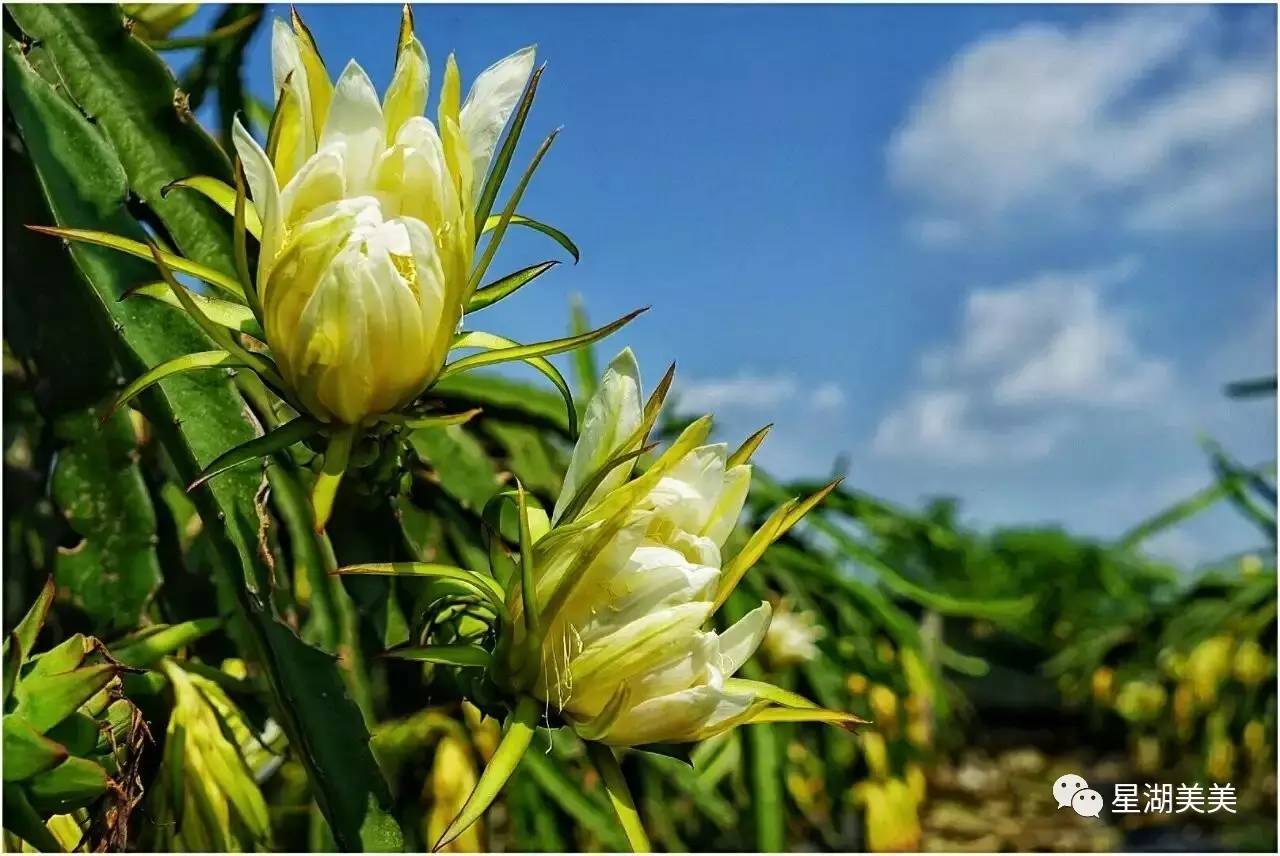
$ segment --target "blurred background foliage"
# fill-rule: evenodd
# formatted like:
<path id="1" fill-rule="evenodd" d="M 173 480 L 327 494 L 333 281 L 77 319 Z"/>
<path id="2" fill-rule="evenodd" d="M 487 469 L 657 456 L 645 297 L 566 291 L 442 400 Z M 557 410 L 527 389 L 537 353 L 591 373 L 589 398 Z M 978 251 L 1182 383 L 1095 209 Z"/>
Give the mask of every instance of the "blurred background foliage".
<path id="1" fill-rule="evenodd" d="M 172 380 L 100 425 L 97 412 L 124 380 L 199 336 L 177 309 L 124 294 L 155 271 L 92 246 L 68 247 L 25 230 L 25 223 L 142 230 L 217 268 L 229 266 L 229 225 L 198 198 L 159 192 L 172 179 L 230 170 L 217 144 L 238 111 L 261 127 L 266 108 L 248 99 L 241 76 L 244 47 L 261 22 L 261 6 L 228 5 L 209 35 L 170 39 L 184 9 L 46 6 L 5 10 L 4 626 L 12 635 L 5 651 L 5 813 L 9 848 L 231 850 L 424 849 L 461 806 L 500 736 L 497 721 L 460 697 L 461 671 L 380 657 L 379 651 L 425 637 L 424 615 L 446 603 L 460 619 L 475 605 L 441 582 L 330 577 L 337 564 L 414 559 L 482 568 L 489 562 L 482 511 L 491 496 L 517 478 L 550 508 L 572 443 L 558 394 L 519 377 L 470 375 L 440 385 L 449 408 L 483 408 L 473 422 L 359 450 L 360 468 L 344 485 L 328 538 L 313 534 L 304 504 L 313 452 L 302 446 L 189 494 L 183 488 L 199 466 L 276 418 L 249 381 L 217 374 Z M 856 490 L 856 473 L 756 568 L 724 610 L 726 620 L 765 598 L 785 617 L 744 671 L 874 721 L 860 733 L 780 723 L 736 730 L 678 757 L 629 754 L 623 764 L 656 847 L 670 850 L 1276 848 L 1276 595 L 1274 467 L 1246 467 L 1207 440 L 1205 489 L 1107 543 L 1047 527 L 972 531 L 951 498 L 907 510 Z M 623 850 L 626 846 L 581 743 L 566 732 L 542 732 L 496 807 L 450 850 Z M 1113 782 L 1232 782 L 1238 814 L 1139 814 L 1092 824 L 1056 808 L 1049 785 L 1062 772 L 1078 772 L 1108 797 Z M 1258 525 L 1258 550 L 1180 570 L 1143 552 L 1146 540 L 1224 501 Z M 76 682 L 60 719 L 30 707 L 31 687 L 73 651 Z M 757 471 L 745 522 L 758 525 L 780 501 L 815 490 L 822 481 L 787 483 Z M 595 354 L 575 355 L 576 396 L 584 401 L 596 376 Z M 155 52 L 180 48 L 196 52 L 176 81 Z M 1274 378 L 1233 384 L 1232 395 L 1274 395 Z M 215 127 L 202 132 L 189 111 L 214 102 Z M 40 761 L 11 775 L 10 757 Z M 667 416 L 667 440 L 682 420 Z"/>

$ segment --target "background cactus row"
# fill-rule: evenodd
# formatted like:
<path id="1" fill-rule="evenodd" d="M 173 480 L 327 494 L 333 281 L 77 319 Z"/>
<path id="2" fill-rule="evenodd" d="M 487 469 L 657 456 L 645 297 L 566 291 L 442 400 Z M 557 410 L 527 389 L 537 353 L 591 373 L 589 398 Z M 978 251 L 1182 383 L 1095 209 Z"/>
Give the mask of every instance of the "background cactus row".
<path id="1" fill-rule="evenodd" d="M 498 722 L 460 699 L 457 672 L 375 654 L 424 635 L 426 607 L 447 595 L 433 582 L 329 576 L 342 563 L 415 559 L 480 568 L 489 560 L 480 513 L 491 495 L 517 478 L 549 507 L 555 501 L 571 441 L 559 395 L 518 377 L 467 375 L 437 387 L 452 409 L 483 408 L 467 425 L 413 432 L 407 444 L 358 449 L 326 539 L 313 533 L 306 507 L 310 453 L 304 446 L 240 468 L 189 494 L 184 487 L 203 465 L 274 418 L 249 379 L 214 373 L 171 379 L 101 424 L 99 408 L 139 368 L 198 348 L 200 332 L 173 306 L 123 295 L 156 276 L 150 266 L 89 246 L 68 247 L 25 230 L 29 223 L 151 234 L 218 269 L 232 269 L 229 223 L 198 196 L 159 192 L 169 181 L 197 173 L 231 177 L 220 140 L 236 112 L 261 117 L 240 80 L 244 47 L 260 20 L 261 7 L 229 6 L 178 81 L 161 59 L 165 21 L 134 25 L 118 7 L 20 6 L 5 10 L 4 572 L 6 845 L 47 849 L 239 850 L 424 849 L 461 806 L 498 739 Z M 954 501 L 909 511 L 845 486 L 764 557 L 726 612 L 771 599 L 808 628 L 809 656 L 771 640 L 743 671 L 874 721 L 859 734 L 777 724 L 733 731 L 696 748 L 691 757 L 628 756 L 623 764 L 656 847 L 673 850 L 1107 849 L 1152 839 L 1275 848 L 1275 498 L 1271 469 L 1249 469 L 1209 447 L 1215 479 L 1201 492 L 1107 544 L 1048 528 L 975 532 L 960 524 Z M 540 732 L 509 789 L 482 822 L 450 846 L 457 850 L 626 849 L 582 744 L 566 732 Z M 1132 827 L 1083 826 L 1055 811 L 1048 784 L 1068 769 L 1099 781 L 1233 781 L 1241 798 L 1238 816 L 1138 816 Z M 1142 552 L 1143 540 L 1220 501 L 1258 523 L 1258 551 L 1224 558 L 1192 578 Z M 779 501 L 818 487 L 757 476 L 744 522 L 758 525 Z M 575 396 L 584 401 L 597 374 L 592 353 L 577 354 Z M 189 111 L 216 102 L 218 126 L 206 133 Z M 57 679 L 68 687 L 53 710 L 37 683 Z"/>

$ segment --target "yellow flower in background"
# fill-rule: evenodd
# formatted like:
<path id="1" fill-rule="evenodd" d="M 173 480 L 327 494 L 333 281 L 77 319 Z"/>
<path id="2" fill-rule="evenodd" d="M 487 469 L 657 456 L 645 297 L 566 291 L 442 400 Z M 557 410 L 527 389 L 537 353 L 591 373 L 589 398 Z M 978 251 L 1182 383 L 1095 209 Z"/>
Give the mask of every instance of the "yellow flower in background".
<path id="1" fill-rule="evenodd" d="M 233 134 L 260 224 L 261 249 L 256 276 L 266 338 L 280 373 L 313 417 L 349 425 L 401 408 L 413 400 L 438 373 L 452 343 L 468 297 L 475 236 L 476 201 L 500 134 L 532 74 L 534 50 L 526 47 L 490 67 L 478 76 L 465 102 L 460 102 L 460 74 L 452 56 L 447 62 L 438 113 L 439 128 L 424 116 L 429 84 L 428 58 L 407 17 L 401 31 L 394 77 L 381 101 L 363 68 L 352 59 L 332 83 L 309 32 L 295 14 L 292 26 L 276 20 L 272 40 L 273 71 L 278 97 L 267 153 L 237 121 Z"/>
<path id="2" fill-rule="evenodd" d="M 1091 688 L 1094 701 L 1099 704 L 1106 704 L 1111 700 L 1114 689 L 1114 670 L 1108 667 L 1103 666 L 1098 668 L 1093 672 L 1091 680 Z"/>
<path id="3" fill-rule="evenodd" d="M 771 665 L 776 668 L 784 668 L 811 661 L 821 654 L 816 644 L 827 632 L 815 614 L 809 611 L 792 611 L 784 599 L 774 612 L 763 642 L 763 650 Z"/>
<path id="4" fill-rule="evenodd" d="M 1135 680 L 1124 684 L 1117 694 L 1114 707 L 1120 715 L 1131 722 L 1148 722 L 1154 720 L 1165 708 L 1169 696 L 1162 685 L 1151 681 Z"/>
<path id="5" fill-rule="evenodd" d="M 1253 685 L 1260 684 L 1270 678 L 1274 672 L 1275 666 L 1274 659 L 1268 656 L 1260 644 L 1254 640 L 1246 640 L 1240 644 L 1235 654 L 1233 662 L 1233 674 L 1237 680 L 1246 685 Z"/>
<path id="6" fill-rule="evenodd" d="M 876 724 L 889 733 L 896 731 L 898 715 L 898 698 L 891 688 L 880 684 L 876 684 L 871 687 L 868 699 Z"/>
<path id="7" fill-rule="evenodd" d="M 1186 663 L 1186 675 L 1194 690 L 1197 701 L 1202 704 L 1207 704 L 1215 700 L 1220 683 L 1230 675 L 1232 668 L 1232 658 L 1235 642 L 1233 638 L 1227 635 L 1220 635 L 1201 641 L 1188 655 Z"/>
<path id="8" fill-rule="evenodd" d="M 477 773 L 471 750 L 462 739 L 452 734 L 445 734 L 437 743 L 430 776 L 424 783 L 423 796 L 431 801 L 431 807 L 422 822 L 426 842 L 435 842 L 441 837 L 452 819 L 458 814 L 477 781 Z M 441 849 L 446 852 L 479 852 L 484 849 L 481 824 L 477 823 L 466 830 L 453 841 Z"/>
<path id="9" fill-rule="evenodd" d="M 874 852 L 912 851 L 918 849 L 921 835 L 919 816 L 919 802 L 911 785 L 900 779 L 893 778 L 883 781 L 864 781 L 854 787 L 854 801 L 866 809 L 866 839 L 868 848 Z"/>
<path id="10" fill-rule="evenodd" d="M 160 668 L 172 688 L 174 697 L 159 778 L 149 794 L 162 850 L 193 851 L 253 851 L 270 848 L 271 831 L 265 800 L 237 741 L 249 730 L 239 711 L 215 682 L 181 668 L 174 660 L 162 660 Z"/>

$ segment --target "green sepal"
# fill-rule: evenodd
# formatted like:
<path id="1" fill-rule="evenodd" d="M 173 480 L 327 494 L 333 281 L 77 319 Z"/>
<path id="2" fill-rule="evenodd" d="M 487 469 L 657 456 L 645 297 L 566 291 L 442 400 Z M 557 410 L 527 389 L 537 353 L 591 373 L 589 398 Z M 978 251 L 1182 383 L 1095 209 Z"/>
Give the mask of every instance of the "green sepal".
<path id="1" fill-rule="evenodd" d="M 248 305 L 238 302 L 191 292 L 192 299 L 211 321 L 229 329 L 243 333 L 265 343 L 266 339 L 264 331 Z M 143 297 L 154 299 L 180 309 L 185 308 L 164 281 L 145 283 L 129 290 L 122 298 Z"/>
<path id="2" fill-rule="evenodd" d="M 694 766 L 692 755 L 693 750 L 699 744 L 695 743 L 651 743 L 630 747 L 636 751 L 673 759 L 691 768 Z"/>
<path id="3" fill-rule="evenodd" d="M 16 692 L 17 704 L 13 712 L 23 716 L 39 733 L 44 733 L 75 711 L 107 685 L 117 673 L 118 667 L 110 663 L 80 668 L 70 672 L 35 677 L 29 676 L 20 682 Z"/>
<path id="4" fill-rule="evenodd" d="M 158 249 L 154 244 L 149 244 L 153 258 L 163 278 L 189 315 L 206 335 L 217 345 L 279 389 L 285 387 L 282 380 L 271 363 L 266 357 L 250 352 L 239 343 L 227 329 L 209 319 L 196 304 L 190 292 L 177 282 L 169 266 Z"/>
<path id="5" fill-rule="evenodd" d="M 56 766 L 69 756 L 68 748 L 55 741 L 42 735 L 21 717 L 14 715 L 6 715 L 3 720 L 3 782 L 8 783 L 22 781 Z"/>
<path id="6" fill-rule="evenodd" d="M 529 165 L 523 173 L 499 219 L 478 261 L 472 270 L 465 295 L 469 299 L 478 287 L 502 240 L 518 205 L 533 175 L 558 135 L 558 129 L 547 136 L 537 150 Z"/>
<path id="7" fill-rule="evenodd" d="M 256 23 L 263 13 L 260 9 L 230 23 L 203 34 L 171 38 L 143 40 L 155 51 L 182 50 L 209 46 L 233 38 Z"/>
<path id="8" fill-rule="evenodd" d="M 476 333 L 463 333 L 452 347 L 490 347 L 488 350 L 462 358 L 444 367 L 440 375 L 441 378 L 484 366 L 519 360 L 523 361 L 555 355 L 591 344 L 612 334 L 649 309 L 646 307 L 633 311 L 608 324 L 587 333 L 525 345 L 515 344 L 493 348 L 475 339 Z"/>
<path id="9" fill-rule="evenodd" d="M 239 299 L 245 298 L 237 280 L 212 268 L 181 256 L 152 247 L 147 244 L 100 231 L 57 227 L 44 227 L 31 225 L 28 229 L 71 241 L 77 241 L 110 248 L 149 261 L 160 258 L 170 269 L 193 276 Z"/>
<path id="10" fill-rule="evenodd" d="M 467 302 L 464 312 L 471 313 L 487 307 L 513 293 L 557 265 L 559 261 L 547 260 L 524 268 L 502 277 L 478 289 Z"/>
<path id="11" fill-rule="evenodd" d="M 792 499 L 778 508 L 748 540 L 747 544 L 725 566 L 719 582 L 712 612 L 716 611 L 726 600 L 743 576 L 761 557 L 769 546 L 783 536 L 811 510 L 837 487 L 843 479 L 835 479 L 802 501 Z"/>
<path id="12" fill-rule="evenodd" d="M 565 524 L 571 523 L 581 513 L 587 502 L 607 476 L 617 467 L 634 460 L 655 449 L 658 444 L 652 444 L 616 455 L 597 470 L 581 485 L 570 501 L 560 519 L 560 523 Z"/>
<path id="13" fill-rule="evenodd" d="M 55 594 L 54 578 L 50 576 L 46 581 L 35 601 L 23 618 L 14 629 L 6 643 L 6 651 L 16 638 L 19 662 L 26 659 L 32 651 L 35 642 L 43 626 Z"/>
<path id="14" fill-rule="evenodd" d="M 758 430 L 749 437 L 727 458 L 725 466 L 726 470 L 739 465 L 748 463 L 773 428 L 772 423 Z"/>
<path id="15" fill-rule="evenodd" d="M 565 232 L 535 219 L 517 213 L 512 215 L 509 226 L 522 226 L 539 232 L 551 238 L 572 255 L 575 265 L 580 261 L 580 250 Z M 495 229 L 501 220 L 501 216 L 489 216 L 485 223 L 483 233 Z"/>
<path id="16" fill-rule="evenodd" d="M 100 416 L 100 421 L 104 423 L 121 407 L 152 386 L 170 377 L 189 372 L 217 368 L 229 368 L 244 365 L 231 354 L 222 350 L 214 350 L 188 354 L 162 363 L 148 370 L 126 386 L 113 400 Z"/>
<path id="17" fill-rule="evenodd" d="M 3 654 L 3 681 L 2 690 L 4 707 L 7 707 L 17 681 L 19 672 L 23 661 L 21 644 L 16 633 L 10 633 Z"/>
<path id="18" fill-rule="evenodd" d="M 541 357 L 530 357 L 522 360 L 548 378 L 558 390 L 565 403 L 570 435 L 576 438 L 578 425 L 576 408 L 573 401 L 572 391 L 563 376 L 551 362 Z M 507 349 L 518 346 L 517 342 L 498 335 L 479 331 L 461 333 L 452 344 L 452 348 L 486 348 L 488 353 L 501 349 Z M 444 379 L 448 370 L 447 366 L 438 379 Z"/>
<path id="19" fill-rule="evenodd" d="M 726 678 L 724 684 L 725 692 L 751 694 L 761 699 L 786 707 L 798 709 L 818 709 L 819 705 L 801 695 L 769 683 L 747 679 L 737 678 Z"/>
<path id="20" fill-rule="evenodd" d="M 381 656 L 388 658 L 466 667 L 478 667 L 487 668 L 492 665 L 492 658 L 488 651 L 477 645 L 457 644 L 455 645 L 434 645 L 393 649 L 386 652 Z"/>
<path id="21" fill-rule="evenodd" d="M 445 565 L 417 562 L 395 562 L 352 565 L 339 568 L 331 573 L 338 575 L 355 575 L 400 576 L 434 578 L 452 580 L 465 584 L 487 599 L 501 613 L 503 606 L 504 592 L 496 580 L 471 570 Z"/>
<path id="22" fill-rule="evenodd" d="M 33 778 L 24 785 L 33 808 L 39 811 L 54 813 L 64 813 L 86 806 L 107 791 L 112 783 L 103 766 L 84 758 L 69 757 L 56 767 Z"/>
<path id="23" fill-rule="evenodd" d="M 433 847 L 433 851 L 438 851 L 451 842 L 480 818 L 496 798 L 520 762 L 532 740 L 539 714 L 539 703 L 532 697 L 523 695 L 508 718 L 501 741 L 482 773 L 475 787 L 458 814 L 449 825 Z"/>
<path id="24" fill-rule="evenodd" d="M 503 337 L 481 332 L 465 332 L 455 339 L 453 347 L 460 348 L 478 347 L 486 350 L 457 360 L 443 368 L 439 376 L 440 380 L 476 368 L 513 361 L 523 361 L 538 369 L 556 385 L 565 399 L 568 408 L 571 433 L 577 436 L 577 420 L 576 409 L 569 386 L 558 370 L 545 358 L 591 344 L 612 334 L 646 311 L 648 306 L 634 311 L 598 329 L 581 334 L 527 345 L 522 345 Z"/>
<path id="25" fill-rule="evenodd" d="M 175 189 L 190 189 L 202 194 L 229 215 L 235 215 L 236 191 L 232 186 L 219 179 L 202 175 L 198 175 L 174 181 L 162 188 L 161 193 L 163 197 Z M 262 225 L 259 215 L 251 200 L 245 205 L 245 226 L 256 239 L 261 237 Z"/>
<path id="26" fill-rule="evenodd" d="M 482 408 L 477 407 L 457 414 L 428 414 L 422 415 L 400 414 L 389 414 L 382 417 L 381 421 L 400 426 L 412 430 L 450 427 L 464 424 L 470 421 L 482 412 Z"/>
<path id="27" fill-rule="evenodd" d="M 249 266 L 248 246 L 247 209 L 248 201 L 243 166 L 238 156 L 233 163 L 233 171 L 235 183 L 235 197 L 233 211 L 233 249 L 237 274 L 241 281 L 247 304 L 260 325 L 264 323 L 263 309 L 254 276 Z"/>
<path id="28" fill-rule="evenodd" d="M 522 603 L 526 645 L 540 646 L 542 638 L 541 620 L 538 613 L 536 589 L 536 576 L 534 563 L 527 502 L 525 492 L 521 483 L 517 479 L 516 500 L 518 523 L 518 536 L 521 559 L 520 566 Z M 526 652 L 527 659 L 537 661 L 537 649 Z"/>
<path id="29" fill-rule="evenodd" d="M 189 491 L 228 470 L 241 464 L 266 457 L 313 436 L 321 430 L 321 424 L 305 417 L 297 417 L 289 422 L 237 446 L 220 455 L 206 467 L 188 487 Z"/>
<path id="30" fill-rule="evenodd" d="M 31 667 L 25 671 L 20 681 L 20 688 L 32 679 L 69 672 L 80 666 L 95 644 L 82 633 L 76 633 L 47 651 L 29 660 Z"/>
<path id="31" fill-rule="evenodd" d="M 223 622 L 218 618 L 206 618 L 187 621 L 176 625 L 161 626 L 122 640 L 111 647 L 112 655 L 116 660 L 126 665 L 138 668 L 148 668 L 161 658 L 174 653 L 220 627 Z"/>
<path id="32" fill-rule="evenodd" d="M 80 711 L 76 711 L 49 730 L 45 736 L 50 740 L 62 746 L 70 755 L 83 757 L 91 754 L 95 751 L 100 733 L 97 721 L 92 717 Z"/>

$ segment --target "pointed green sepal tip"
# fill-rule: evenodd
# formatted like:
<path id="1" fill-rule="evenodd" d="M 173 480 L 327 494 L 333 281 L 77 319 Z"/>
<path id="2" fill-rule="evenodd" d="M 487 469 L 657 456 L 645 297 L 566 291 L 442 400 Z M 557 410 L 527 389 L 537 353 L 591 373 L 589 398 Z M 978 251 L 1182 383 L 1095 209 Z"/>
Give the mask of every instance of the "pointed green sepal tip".
<path id="1" fill-rule="evenodd" d="M 431 849 L 437 852 L 454 840 L 479 819 L 493 802 L 517 767 L 531 743 L 538 717 L 539 703 L 533 697 L 523 696 L 510 716 L 502 739 L 472 792 L 460 811 Z"/>

